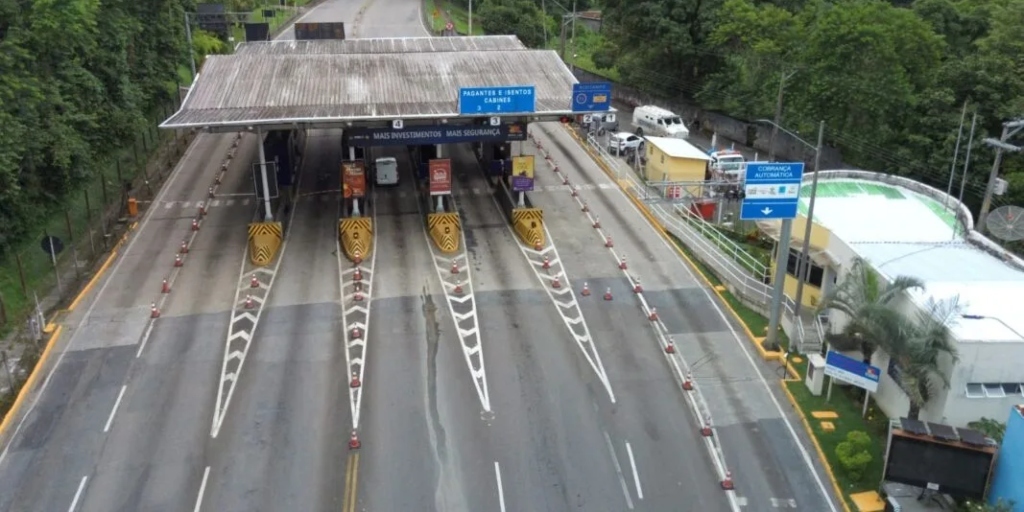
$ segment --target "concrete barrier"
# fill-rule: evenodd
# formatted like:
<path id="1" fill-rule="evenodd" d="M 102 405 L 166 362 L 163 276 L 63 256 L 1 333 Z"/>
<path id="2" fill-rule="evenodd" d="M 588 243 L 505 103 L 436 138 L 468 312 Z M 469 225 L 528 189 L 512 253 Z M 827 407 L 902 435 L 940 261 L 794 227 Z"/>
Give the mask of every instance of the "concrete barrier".
<path id="1" fill-rule="evenodd" d="M 283 238 L 283 227 L 281 222 L 254 222 L 249 225 L 248 231 L 249 253 L 252 264 L 259 266 L 265 266 L 272 262 L 282 244 Z"/>
<path id="2" fill-rule="evenodd" d="M 543 223 L 543 213 L 541 209 L 535 208 L 514 208 L 512 211 L 512 220 L 513 228 L 524 244 L 532 248 L 543 247 L 545 244 L 545 233 Z"/>
<path id="3" fill-rule="evenodd" d="M 354 261 L 358 258 L 361 259 L 367 257 L 372 249 L 373 245 L 373 232 L 372 219 L 365 217 L 341 218 L 339 224 L 339 234 L 342 248 L 347 258 Z"/>
<path id="4" fill-rule="evenodd" d="M 442 253 L 453 253 L 459 250 L 461 235 L 461 223 L 459 214 L 454 212 L 447 212 L 443 213 L 427 213 L 427 225 L 430 236 Z"/>

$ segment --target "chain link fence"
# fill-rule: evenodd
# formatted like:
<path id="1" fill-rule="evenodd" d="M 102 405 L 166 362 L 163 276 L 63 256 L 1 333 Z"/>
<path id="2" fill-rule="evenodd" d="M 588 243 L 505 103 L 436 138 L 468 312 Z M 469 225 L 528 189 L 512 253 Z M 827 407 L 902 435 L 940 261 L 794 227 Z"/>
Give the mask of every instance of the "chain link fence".
<path id="1" fill-rule="evenodd" d="M 192 135 L 188 133 L 159 130 L 156 126 L 177 108 L 177 102 L 168 101 L 156 109 L 132 142 L 94 170 L 94 175 L 74 193 L 64 199 L 62 206 L 52 212 L 46 222 L 19 244 L 0 247 L 0 336 L 25 327 L 26 338 L 38 340 L 41 335 L 41 313 L 67 303 L 77 295 L 81 283 L 92 275 L 98 260 L 115 245 L 133 219 L 127 210 L 128 197 L 134 198 L 143 205 L 152 201 L 160 184 L 168 175 L 187 147 Z"/>

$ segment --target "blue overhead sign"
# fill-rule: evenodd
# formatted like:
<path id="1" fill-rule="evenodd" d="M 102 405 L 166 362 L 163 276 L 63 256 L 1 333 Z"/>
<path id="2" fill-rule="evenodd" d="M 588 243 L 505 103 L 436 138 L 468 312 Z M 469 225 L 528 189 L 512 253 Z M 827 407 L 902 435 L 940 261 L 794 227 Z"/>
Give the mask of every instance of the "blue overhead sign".
<path id="1" fill-rule="evenodd" d="M 406 127 L 402 129 L 384 128 L 353 128 L 345 130 L 343 137 L 348 145 L 358 147 L 408 145 L 448 144 L 470 142 L 526 141 L 526 125 L 522 123 L 510 123 L 497 126 L 468 126 L 444 125 Z"/>
<path id="2" fill-rule="evenodd" d="M 804 167 L 803 163 L 752 162 L 746 164 L 744 191 L 745 195 L 741 207 L 741 220 L 751 220 L 793 219 L 797 216 L 800 189 Z"/>
<path id="3" fill-rule="evenodd" d="M 510 87 L 466 87 L 460 88 L 459 99 L 459 109 L 460 115 L 481 115 L 502 114 L 535 113 L 535 86 L 512 86 Z"/>
<path id="4" fill-rule="evenodd" d="M 612 96 L 611 83 L 605 82 L 590 82 L 586 83 L 578 83 L 573 85 L 572 96 L 572 112 L 583 112 L 606 111 L 610 109 Z"/>
<path id="5" fill-rule="evenodd" d="M 870 365 L 858 360 L 833 351 L 827 351 L 824 373 L 828 376 L 856 386 L 871 392 L 877 392 L 881 373 L 879 368 Z"/>

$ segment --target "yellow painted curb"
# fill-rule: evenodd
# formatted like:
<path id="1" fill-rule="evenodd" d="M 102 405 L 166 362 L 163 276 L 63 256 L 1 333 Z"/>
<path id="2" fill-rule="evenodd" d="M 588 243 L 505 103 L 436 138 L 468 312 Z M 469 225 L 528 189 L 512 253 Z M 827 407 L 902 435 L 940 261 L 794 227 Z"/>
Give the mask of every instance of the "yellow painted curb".
<path id="1" fill-rule="evenodd" d="M 789 390 L 785 380 L 780 381 L 783 391 L 800 418 L 803 425 L 810 438 L 836 494 L 839 498 L 840 504 L 845 512 L 852 512 L 846 501 L 842 489 L 835 477 L 833 471 L 819 442 L 813 431 L 811 426 L 806 416 L 797 403 L 795 398 Z"/>
<path id="2" fill-rule="evenodd" d="M 9 427 L 13 420 L 17 415 L 26 397 L 31 391 L 36 381 L 41 370 L 45 365 L 57 340 L 62 332 L 63 326 L 58 325 L 53 329 L 53 333 L 48 340 L 44 349 L 35 367 L 33 368 L 10 408 L 0 423 L 0 439 L 5 436 Z"/>
<path id="3" fill-rule="evenodd" d="M 628 199 L 635 205 L 648 221 L 654 227 L 669 241 L 669 245 L 681 256 L 706 285 L 710 289 L 719 297 L 720 301 L 731 314 L 747 336 L 761 357 L 765 360 L 782 360 L 783 353 L 776 351 L 768 351 L 763 348 L 760 343 L 764 338 L 755 336 L 736 311 L 725 299 L 723 292 L 708 279 L 692 259 L 672 241 L 664 227 L 653 216 L 645 205 L 632 196 L 620 180 L 615 179 L 615 174 L 593 151 L 572 129 L 565 127 L 570 135 L 581 145 L 591 158 L 623 191 Z M 844 512 L 851 512 L 826 456 L 819 443 L 805 416 L 783 380 L 780 383 L 787 397 L 799 416 L 832 485 Z M 786 362 L 786 371 L 791 378 L 799 380 L 799 374 L 790 362 Z"/>

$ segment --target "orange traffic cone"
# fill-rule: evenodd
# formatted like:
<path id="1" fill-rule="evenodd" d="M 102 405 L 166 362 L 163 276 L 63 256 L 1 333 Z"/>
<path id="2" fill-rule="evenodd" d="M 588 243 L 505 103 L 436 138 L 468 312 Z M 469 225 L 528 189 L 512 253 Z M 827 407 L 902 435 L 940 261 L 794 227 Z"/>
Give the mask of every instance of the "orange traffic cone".
<path id="1" fill-rule="evenodd" d="M 732 472 L 727 470 L 725 478 L 721 482 L 721 486 L 723 490 L 734 490 L 734 485 L 731 473 Z"/>
<path id="2" fill-rule="evenodd" d="M 605 247 L 607 248 L 611 248 L 614 246 L 612 240 L 613 239 L 609 236 L 606 237 Z"/>
<path id="3" fill-rule="evenodd" d="M 180 256 L 181 255 L 175 255 L 174 267 L 182 267 L 183 265 L 183 261 Z"/>
<path id="4" fill-rule="evenodd" d="M 582 212 L 589 212 L 588 203 L 586 202 L 584 202 L 581 209 L 582 209 Z"/>
<path id="5" fill-rule="evenodd" d="M 252 288 L 259 288 L 260 286 L 260 282 L 257 277 L 256 274 L 251 275 L 250 286 Z"/>
<path id="6" fill-rule="evenodd" d="M 362 336 L 362 331 L 357 327 L 356 327 L 352 329 L 350 334 L 352 339 L 360 339 Z"/>
<path id="7" fill-rule="evenodd" d="M 155 319 L 160 317 L 160 312 L 157 308 L 155 303 L 151 303 L 151 318 Z"/>
<path id="8" fill-rule="evenodd" d="M 625 270 L 627 269 L 627 265 L 626 260 L 624 255 L 620 257 L 619 268 L 621 270 Z"/>
<path id="9" fill-rule="evenodd" d="M 254 302 L 251 295 L 247 295 L 244 304 L 245 309 L 252 309 L 254 306 Z"/>
<path id="10" fill-rule="evenodd" d="M 688 372 L 682 386 L 684 390 L 688 391 L 692 391 L 693 389 L 693 384 L 692 375 Z"/>
<path id="11" fill-rule="evenodd" d="M 361 264 L 362 260 L 361 253 L 358 251 L 356 251 L 354 256 L 353 259 L 355 264 L 357 265 Z"/>
<path id="12" fill-rule="evenodd" d="M 357 266 L 353 274 L 353 280 L 356 281 L 361 281 L 363 277 L 362 274 L 360 267 Z"/>
<path id="13" fill-rule="evenodd" d="M 187 254 L 189 250 L 189 248 L 186 240 L 182 240 L 179 251 L 180 254 Z"/>
<path id="14" fill-rule="evenodd" d="M 548 257 L 546 255 L 543 260 L 542 268 L 545 269 L 550 269 L 550 262 Z"/>
<path id="15" fill-rule="evenodd" d="M 635 282 L 634 289 L 634 293 L 639 294 L 643 292 L 643 290 L 638 277 L 633 278 Z"/>
<path id="16" fill-rule="evenodd" d="M 165 294 L 170 293 L 170 286 L 166 278 L 162 282 L 162 288 L 161 293 Z"/>
<path id="17" fill-rule="evenodd" d="M 353 430 L 348 445 L 350 449 L 359 449 L 361 445 L 357 435 L 357 431 Z"/>
<path id="18" fill-rule="evenodd" d="M 595 215 L 594 220 L 592 225 L 594 229 L 600 229 L 601 227 L 599 219 L 599 216 L 596 216 Z"/>
<path id="19" fill-rule="evenodd" d="M 456 261 L 453 261 L 452 264 L 451 269 L 451 273 L 453 274 L 457 274 L 459 273 L 459 269 L 458 265 Z"/>
<path id="20" fill-rule="evenodd" d="M 361 386 L 361 382 L 358 376 L 357 372 L 353 372 L 350 384 L 351 389 L 352 388 L 358 388 Z"/>
<path id="21" fill-rule="evenodd" d="M 584 282 L 583 289 L 582 287 L 581 294 L 583 296 L 590 296 L 591 292 L 589 288 L 588 283 Z"/>
<path id="22" fill-rule="evenodd" d="M 454 292 L 456 295 L 460 295 L 463 293 L 463 289 L 460 281 L 459 280 L 454 288 Z"/>
<path id="23" fill-rule="evenodd" d="M 613 299 L 610 287 L 608 288 L 607 288 L 605 293 L 603 297 L 605 301 L 609 301 L 613 300 Z"/>
<path id="24" fill-rule="evenodd" d="M 534 247 L 535 251 L 539 251 L 542 250 L 543 247 L 541 243 L 538 242 L 534 244 Z"/>
<path id="25" fill-rule="evenodd" d="M 656 308 L 652 307 L 649 314 L 649 317 L 648 317 L 650 321 L 658 321 L 658 314 L 657 316 Z"/>
<path id="26" fill-rule="evenodd" d="M 705 419 L 704 425 L 701 429 L 701 435 L 705 437 L 710 437 L 714 434 L 710 425 L 710 419 L 709 417 Z"/>
<path id="27" fill-rule="evenodd" d="M 556 289 L 560 289 L 561 285 L 560 280 L 558 276 L 555 276 L 552 282 L 552 287 Z"/>

